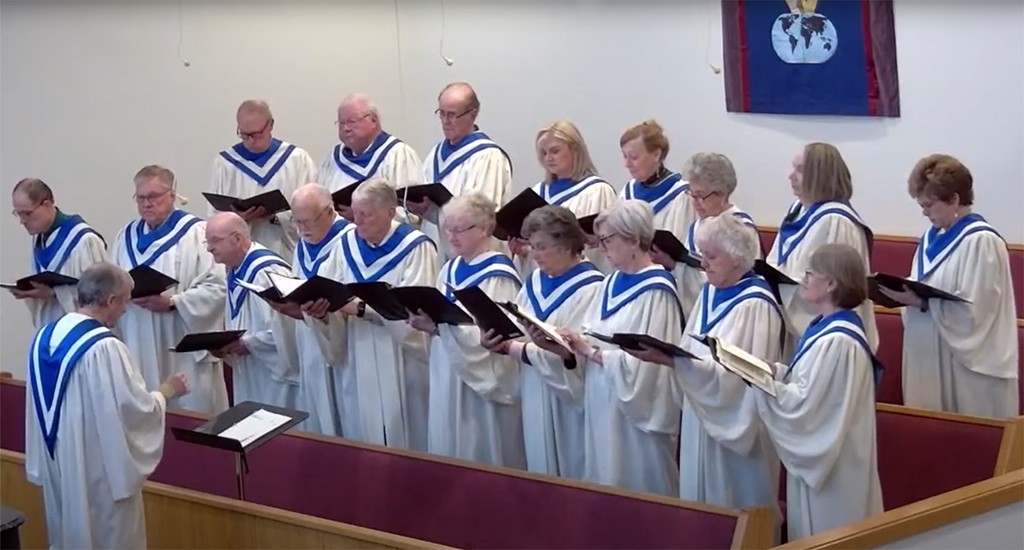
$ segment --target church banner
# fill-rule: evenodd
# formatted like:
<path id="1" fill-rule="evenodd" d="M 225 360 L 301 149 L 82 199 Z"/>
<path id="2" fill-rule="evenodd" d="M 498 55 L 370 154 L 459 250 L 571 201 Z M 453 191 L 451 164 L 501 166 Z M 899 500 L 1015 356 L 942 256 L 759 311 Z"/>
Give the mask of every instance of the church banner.
<path id="1" fill-rule="evenodd" d="M 892 0 L 722 0 L 726 104 L 728 112 L 789 114 L 900 117 L 900 107 Z"/>

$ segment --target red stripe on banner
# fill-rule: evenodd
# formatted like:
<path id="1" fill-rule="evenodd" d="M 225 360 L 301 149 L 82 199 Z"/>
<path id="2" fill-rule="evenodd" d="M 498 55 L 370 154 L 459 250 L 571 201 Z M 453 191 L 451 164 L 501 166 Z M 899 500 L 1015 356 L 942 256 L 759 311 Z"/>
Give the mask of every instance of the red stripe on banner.
<path id="1" fill-rule="evenodd" d="M 867 100 L 868 116 L 878 116 L 879 106 L 879 88 L 878 75 L 876 69 L 873 51 L 874 47 L 870 3 L 871 0 L 861 0 L 862 7 L 863 37 L 865 52 L 867 92 L 868 94 Z"/>
<path id="2" fill-rule="evenodd" d="M 740 68 L 742 108 L 743 112 L 751 112 L 751 99 L 749 79 L 749 66 L 748 53 L 747 32 L 745 20 L 745 9 L 744 0 L 737 0 L 737 19 L 740 53 Z"/>

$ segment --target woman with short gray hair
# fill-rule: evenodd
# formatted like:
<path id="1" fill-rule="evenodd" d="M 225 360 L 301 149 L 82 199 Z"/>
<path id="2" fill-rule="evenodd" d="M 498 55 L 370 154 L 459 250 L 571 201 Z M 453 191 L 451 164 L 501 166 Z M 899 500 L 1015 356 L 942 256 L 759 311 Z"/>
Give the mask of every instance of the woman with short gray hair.
<path id="1" fill-rule="evenodd" d="M 536 344 L 547 339 L 539 330 L 528 323 L 523 324 L 533 342 L 505 341 L 488 333 L 484 333 L 482 344 L 493 352 L 507 354 L 520 362 L 523 424 L 527 464 L 529 471 L 579 479 L 583 478 L 585 454 L 583 405 L 584 385 L 582 372 L 573 356 L 565 360 Z M 582 259 L 587 237 L 570 209 L 558 206 L 546 206 L 531 212 L 523 223 L 522 234 L 528 241 L 538 268 L 529 275 L 516 300 L 516 306 L 542 322 L 574 330 L 581 330 L 584 318 L 590 305 L 599 297 L 603 275 L 593 264 Z"/>
<path id="2" fill-rule="evenodd" d="M 679 428 L 679 409 L 671 397 L 672 372 L 669 368 L 641 361 L 621 350 L 595 346 L 575 330 L 563 329 L 566 340 L 572 348 L 572 352 L 551 343 L 533 342 L 568 360 L 573 354 L 585 374 L 584 406 L 587 437 L 585 443 L 585 480 L 663 495 L 677 495 L 678 473 L 675 458 L 675 441 Z M 614 270 L 600 286 L 599 296 L 589 307 L 582 325 L 602 334 L 629 333 L 647 334 L 664 341 L 677 341 L 681 335 L 682 315 L 674 281 L 670 273 L 653 262 L 649 252 L 654 232 L 652 207 L 643 201 L 622 200 L 600 213 L 595 223 L 595 234 Z"/>
<path id="3" fill-rule="evenodd" d="M 490 352 L 481 345 L 480 329 L 476 326 L 437 324 L 421 312 L 416 312 L 409 320 L 409 325 L 430 335 L 429 357 L 428 452 L 499 466 L 525 468 L 521 413 L 519 401 L 519 373 L 517 363 L 510 357 Z M 453 291 L 476 286 L 496 302 L 514 301 L 522 284 L 511 258 L 492 249 L 496 205 L 483 194 L 473 194 L 454 196 L 441 211 L 442 231 L 454 256 L 445 262 L 437 279 L 437 289 L 452 301 L 456 301 Z"/>
<path id="4" fill-rule="evenodd" d="M 746 385 L 738 376 L 728 372 L 711 358 L 709 349 L 689 336 L 683 336 L 678 346 L 702 358 L 694 361 L 671 357 L 652 349 L 632 353 L 638 358 L 674 368 L 674 396 L 682 408 L 679 498 L 730 508 L 776 507 L 779 470 L 778 459 L 761 425 L 753 392 L 761 391 Z M 770 363 L 781 359 L 783 328 L 781 309 L 766 281 L 751 271 L 759 252 L 757 236 L 735 216 L 725 215 L 707 217 L 695 236 L 704 253 L 702 262 L 707 274 L 707 280 L 688 319 L 684 335 L 706 335 L 718 338 Z"/>

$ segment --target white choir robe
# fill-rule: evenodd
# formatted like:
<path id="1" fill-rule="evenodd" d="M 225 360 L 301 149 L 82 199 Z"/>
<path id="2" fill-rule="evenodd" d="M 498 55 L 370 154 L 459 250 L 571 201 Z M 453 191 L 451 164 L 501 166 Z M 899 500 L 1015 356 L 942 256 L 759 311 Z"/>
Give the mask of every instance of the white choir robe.
<path id="1" fill-rule="evenodd" d="M 289 202 L 293 192 L 304 184 L 317 181 L 317 167 L 310 155 L 300 147 L 274 138 L 269 148 L 262 153 L 254 154 L 239 143 L 220 152 L 215 159 L 212 172 L 211 193 L 247 198 L 278 189 Z M 249 224 L 253 239 L 285 258 L 291 257 L 298 237 L 297 229 L 291 223 L 291 212 L 287 211 L 275 215 L 276 221 L 262 219 Z M 210 206 L 208 214 L 212 215 L 215 211 Z"/>
<path id="2" fill-rule="evenodd" d="M 680 435 L 680 498 L 730 508 L 769 507 L 777 511 L 779 461 L 758 414 L 754 392 L 761 391 L 749 386 L 738 376 L 729 372 L 710 358 L 710 349 L 688 336 L 684 336 L 680 347 L 702 358 L 698 361 L 681 358 L 675 360 L 675 395 L 682 408 L 682 421 Z M 751 273 L 731 287 L 718 288 L 706 283 L 688 320 L 685 334 L 714 336 L 772 364 L 781 359 L 784 326 L 780 307 L 765 280 Z"/>
<path id="3" fill-rule="evenodd" d="M 697 218 L 689 192 L 689 186 L 680 173 L 669 172 L 652 186 L 647 186 L 635 179 L 628 181 L 620 192 L 619 197 L 628 200 L 641 200 L 650 204 L 654 213 L 654 229 L 668 231 L 683 241 L 691 225 Z M 679 262 L 671 272 L 676 281 L 677 291 L 684 314 L 691 310 L 696 300 L 696 293 L 699 289 L 691 289 L 687 284 L 687 272 L 694 270 Z"/>
<path id="4" fill-rule="evenodd" d="M 677 279 L 683 311 L 687 313 L 692 311 L 707 280 L 703 269 L 688 266 L 684 264 L 678 264 L 673 272 Z M 688 228 L 685 239 L 680 239 L 686 247 L 690 255 L 696 259 L 702 259 L 702 255 L 696 240 L 696 233 L 705 218 L 696 218 Z M 734 205 L 724 211 L 721 215 L 732 215 L 751 229 L 757 237 L 757 230 L 752 218 Z"/>
<path id="5" fill-rule="evenodd" d="M 364 318 L 350 317 L 347 321 L 347 341 L 354 344 L 347 346 L 346 369 L 354 369 L 360 409 L 361 439 L 365 442 L 393 447 L 423 451 L 427 451 L 429 377 L 427 337 L 423 332 L 413 329 L 404 321 L 390 321 L 383 318 L 368 305 Z M 349 231 L 340 241 L 344 259 L 341 283 L 383 282 L 395 287 L 435 286 L 436 247 L 426 235 L 408 225 L 392 221 L 391 228 L 378 247 L 371 245 L 360 237 L 357 231 Z"/>
<path id="6" fill-rule="evenodd" d="M 251 401 L 293 409 L 297 408 L 299 367 L 295 331 L 295 320 L 277 312 L 263 299 L 237 284 L 236 279 L 261 288 L 271 287 L 270 273 L 288 277 L 292 275 L 292 267 L 271 250 L 254 242 L 237 269 L 227 270 L 227 330 L 246 330 L 241 339 L 250 354 L 243 356 L 228 356 L 225 361 L 232 366 L 234 404 Z"/>
<path id="7" fill-rule="evenodd" d="M 488 464 L 522 469 L 526 467 L 519 393 L 519 364 L 510 357 L 492 354 L 480 345 L 480 329 L 475 326 L 456 326 L 443 324 L 438 326 L 438 335 L 432 337 L 430 345 L 430 374 L 428 452 Z M 459 289 L 478 286 L 494 301 L 514 301 L 521 284 L 514 266 L 509 258 L 496 252 L 487 252 L 469 260 L 457 257 L 445 263 L 438 278 L 438 290 L 455 300 L 447 286 Z"/>
<path id="8" fill-rule="evenodd" d="M 381 132 L 367 150 L 357 154 L 342 144 L 337 144 L 328 156 L 322 160 L 319 170 L 318 181 L 333 193 L 355 183 L 379 176 L 384 179 L 394 188 L 423 184 L 422 162 L 415 150 L 409 145 L 385 132 Z M 401 205 L 396 212 L 396 221 L 406 222 L 410 219 Z"/>
<path id="9" fill-rule="evenodd" d="M 676 461 L 676 440 L 680 424 L 680 410 L 672 395 L 673 370 L 664 366 L 643 362 L 621 350 L 607 348 L 602 351 L 603 364 L 587 361 L 585 367 L 585 480 L 598 483 L 675 497 L 678 490 L 678 471 Z M 647 334 L 663 341 L 674 342 L 680 340 L 682 315 L 672 275 L 660 266 L 651 266 L 634 275 L 617 271 L 607 277 L 602 286 L 600 298 L 591 304 L 584 323 L 592 331 L 608 335 L 619 333 Z M 587 358 L 577 357 L 581 366 Z"/>
<path id="10" fill-rule="evenodd" d="M 577 479 L 583 479 L 585 457 L 584 434 L 584 390 L 583 365 L 571 370 L 566 368 L 561 357 L 544 350 L 531 343 L 526 343 L 527 363 L 520 366 L 523 431 L 528 471 Z M 516 300 L 518 306 L 540 320 L 558 328 L 565 328 L 579 332 L 591 303 L 599 298 L 604 275 L 591 263 L 584 260 L 558 277 L 550 277 L 538 269 L 528 277 Z"/>
<path id="11" fill-rule="evenodd" d="M 445 140 L 435 145 L 424 159 L 423 170 L 423 181 L 430 183 L 441 183 L 455 196 L 480 193 L 495 203 L 499 208 L 507 202 L 512 180 L 512 166 L 508 155 L 482 132 L 476 131 L 454 145 Z M 420 229 L 439 245 L 438 254 L 439 266 L 453 257 L 453 253 L 441 232 L 444 221 L 440 209 L 432 206 L 425 215 Z M 502 248 L 495 239 L 495 249 Z"/>
<path id="12" fill-rule="evenodd" d="M 165 432 L 165 401 L 160 391 L 148 392 L 140 373 L 134 368 L 127 347 L 95 319 L 72 312 L 40 330 L 33 341 L 30 353 L 25 418 L 25 468 L 28 481 L 42 487 L 49 546 L 53 548 L 147 548 L 142 486 L 162 458 Z"/>
<path id="13" fill-rule="evenodd" d="M 905 329 L 902 361 L 904 402 L 909 406 L 1001 419 L 1016 415 L 1018 410 L 1018 353 L 1015 303 L 1007 249 L 1004 241 L 980 215 L 970 213 L 942 234 L 932 228 L 923 236 L 915 254 L 910 277 L 969 300 L 967 304 L 935 299 L 929 300 L 927 313 L 914 308 L 903 308 L 902 316 Z"/>
<path id="14" fill-rule="evenodd" d="M 878 475 L 873 360 L 859 317 L 851 310 L 842 310 L 825 318 L 814 320 L 805 334 L 789 367 L 776 373 L 776 399 L 761 391 L 755 393 L 760 416 L 787 472 L 787 506 L 788 540 L 792 541 L 868 518 L 883 512 L 881 489 Z"/>
<path id="15" fill-rule="evenodd" d="M 347 321 L 341 312 L 333 312 L 322 321 L 304 314 L 302 321 L 296 323 L 296 343 L 298 347 L 299 371 L 298 409 L 308 412 L 310 416 L 299 426 L 302 430 L 328 435 L 360 439 L 358 398 L 355 381 L 355 369 L 346 366 L 346 342 Z M 331 229 L 319 243 L 298 242 L 292 264 L 294 277 L 302 279 L 318 276 L 341 282 L 344 271 L 343 258 L 340 241 L 347 232 L 353 230 L 355 226 L 337 215 Z M 347 399 L 340 402 L 342 392 Z"/>
<path id="16" fill-rule="evenodd" d="M 578 182 L 565 179 L 556 179 L 549 183 L 543 181 L 534 185 L 532 189 L 550 205 L 564 207 L 571 211 L 578 219 L 599 213 L 617 200 L 617 194 L 611 185 L 598 176 L 589 176 Z M 585 257 L 603 273 L 609 273 L 612 269 L 605 256 L 598 247 L 588 247 L 585 251 Z M 515 261 L 523 278 L 527 277 L 538 267 L 530 256 L 516 257 Z"/>
<path id="17" fill-rule="evenodd" d="M 796 281 L 800 282 L 809 268 L 811 255 L 821 246 L 829 243 L 850 245 L 863 257 L 866 272 L 870 273 L 870 230 L 849 204 L 841 202 L 827 202 L 817 203 L 809 208 L 804 208 L 797 201 L 791 207 L 781 226 L 766 262 Z M 784 358 L 792 357 L 796 343 L 817 313 L 814 306 L 806 302 L 802 297 L 799 285 L 780 285 L 779 291 L 783 303 L 788 333 Z M 874 312 L 874 302 L 866 300 L 855 310 L 865 325 L 865 331 L 872 353 L 878 350 L 878 332 Z"/>
<path id="18" fill-rule="evenodd" d="M 228 403 L 222 363 L 207 351 L 176 353 L 170 350 L 187 334 L 223 330 L 226 289 L 225 270 L 206 249 L 205 221 L 176 209 L 160 226 L 151 230 L 142 219 L 133 221 L 120 231 L 112 246 L 111 258 L 126 271 L 140 265 L 146 265 L 177 280 L 177 284 L 166 292 L 174 298 L 175 311 L 155 313 L 130 303 L 118 322 L 116 330 L 131 351 L 134 364 L 138 366 L 149 389 L 155 389 L 172 374 L 184 373 L 190 382 L 190 393 L 168 402 L 168 409 L 184 409 L 215 415 L 227 409 Z"/>
<path id="19" fill-rule="evenodd" d="M 50 271 L 78 279 L 84 270 L 94 264 L 106 260 L 106 244 L 100 235 L 76 214 L 65 218 L 42 243 L 42 235 L 33 238 L 32 256 L 33 274 Z M 48 323 L 56 321 L 65 314 L 75 311 L 76 285 L 66 285 L 53 288 L 54 296 L 46 301 L 30 298 L 23 300 L 29 309 L 33 325 L 37 329 Z"/>

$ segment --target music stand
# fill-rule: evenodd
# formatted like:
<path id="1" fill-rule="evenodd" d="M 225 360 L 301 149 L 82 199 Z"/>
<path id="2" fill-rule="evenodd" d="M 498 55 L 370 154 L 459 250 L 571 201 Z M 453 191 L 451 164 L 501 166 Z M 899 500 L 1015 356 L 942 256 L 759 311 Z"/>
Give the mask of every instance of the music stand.
<path id="1" fill-rule="evenodd" d="M 248 471 L 247 455 L 270 440 L 295 426 L 308 418 L 310 413 L 251 401 L 245 401 L 229 409 L 192 430 L 173 426 L 171 430 L 177 440 L 227 451 L 234 453 L 238 494 L 240 500 L 245 501 L 244 476 Z M 219 435 L 260 409 L 273 413 L 289 417 L 288 421 L 266 433 L 244 446 L 241 441 Z"/>

